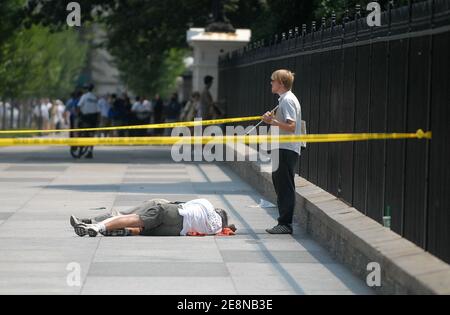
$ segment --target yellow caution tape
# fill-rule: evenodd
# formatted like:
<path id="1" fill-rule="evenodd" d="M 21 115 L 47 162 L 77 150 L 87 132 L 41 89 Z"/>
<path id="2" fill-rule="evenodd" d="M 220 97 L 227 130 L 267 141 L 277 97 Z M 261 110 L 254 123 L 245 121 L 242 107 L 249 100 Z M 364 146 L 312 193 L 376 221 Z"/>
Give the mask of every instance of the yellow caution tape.
<path id="1" fill-rule="evenodd" d="M 419 130 L 415 133 L 370 133 L 348 134 L 316 134 L 296 136 L 283 135 L 281 136 L 263 135 L 237 136 L 203 136 L 185 137 L 181 136 L 175 137 L 135 137 L 113 138 L 10 138 L 0 139 L 0 146 L 117 146 L 140 145 L 172 145 L 195 144 L 221 144 L 238 142 L 247 144 L 270 143 L 276 142 L 281 143 L 301 142 L 310 143 L 345 142 L 376 140 L 422 139 L 432 139 L 432 132 L 426 132 Z"/>
<path id="2" fill-rule="evenodd" d="M 126 126 L 113 127 L 91 128 L 66 129 L 50 130 L 8 130 L 0 131 L 0 134 L 32 134 L 39 133 L 43 134 L 48 133 L 75 132 L 85 132 L 102 131 L 125 130 L 152 129 L 161 129 L 183 127 L 207 126 L 212 125 L 218 125 L 230 123 L 246 122 L 253 121 L 261 120 L 262 116 L 252 116 L 250 117 L 231 118 L 225 119 L 205 120 L 203 121 L 201 120 L 185 122 L 165 123 L 157 124 L 140 125 Z"/>

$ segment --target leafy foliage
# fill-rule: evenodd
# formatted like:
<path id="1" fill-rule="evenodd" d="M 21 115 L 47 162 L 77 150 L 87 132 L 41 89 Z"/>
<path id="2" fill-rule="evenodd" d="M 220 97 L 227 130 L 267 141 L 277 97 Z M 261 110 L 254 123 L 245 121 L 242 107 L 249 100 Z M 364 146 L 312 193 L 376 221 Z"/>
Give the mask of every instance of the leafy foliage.
<path id="1" fill-rule="evenodd" d="M 91 21 L 103 24 L 107 30 L 107 38 L 104 44 L 115 58 L 125 84 L 138 94 L 158 93 L 167 94 L 173 86 L 176 76 L 183 72 L 183 61 L 187 47 L 185 35 L 189 26 L 201 27 L 208 24 L 211 5 L 211 0 L 78 0 L 82 10 L 82 22 L 84 27 Z M 352 15 L 356 3 L 362 4 L 363 11 L 368 0 L 226 0 L 224 4 L 225 15 L 236 28 L 251 28 L 254 40 L 273 38 L 273 34 L 280 34 L 303 24 L 310 25 L 313 20 L 320 20 L 322 16 L 329 18 L 334 11 L 340 20 L 348 7 Z M 1 0 L 0 5 L 0 15 L 7 18 L 0 21 L 0 38 L 5 38 L 2 34 L 10 34 L 17 24 L 10 22 L 18 18 L 28 27 L 39 24 L 42 30 L 60 31 L 66 29 L 67 6 L 68 0 Z M 3 47 L 0 39 L 0 59 L 3 53 L 9 53 L 8 59 L 10 72 L 14 59 L 17 75 L 24 69 L 30 69 L 22 59 L 20 65 L 17 60 L 21 54 L 11 60 L 11 49 L 23 49 L 29 53 L 34 53 L 21 46 L 19 38 Z M 6 89 L 13 95 L 14 84 L 0 84 L 0 88 Z M 58 77 L 58 69 L 48 70 L 47 76 Z M 16 33 L 23 38 L 32 34 L 39 36 L 36 28 L 32 33 Z M 409 0 L 395 0 L 395 6 L 405 4 Z M 380 0 L 380 4 L 386 9 L 389 0 Z M 31 91 L 38 88 L 30 83 L 26 91 Z M 75 69 L 74 63 L 60 67 Z M 78 62 L 82 62 L 82 55 L 74 57 Z M 57 87 L 54 85 L 48 89 L 54 93 Z M 25 10 L 17 10 L 26 2 Z M 57 51 L 48 52 L 60 56 Z M 42 61 L 50 62 L 43 57 Z M 80 46 L 76 39 L 76 46 Z M 44 91 L 41 86 L 39 90 Z"/>
<path id="2" fill-rule="evenodd" d="M 86 58 L 87 46 L 81 43 L 75 30 L 67 30 L 52 34 L 47 28 L 40 26 L 33 26 L 32 28 L 20 30 L 3 48 L 3 53 L 5 61 L 0 64 L 0 90 L 4 97 L 63 97 L 71 92 L 80 72 L 84 66 Z"/>

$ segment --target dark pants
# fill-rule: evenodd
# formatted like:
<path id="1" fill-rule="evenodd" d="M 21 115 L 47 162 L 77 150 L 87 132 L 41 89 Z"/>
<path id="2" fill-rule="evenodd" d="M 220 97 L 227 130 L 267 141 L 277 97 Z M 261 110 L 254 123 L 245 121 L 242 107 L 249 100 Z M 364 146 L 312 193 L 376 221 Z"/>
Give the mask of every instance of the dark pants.
<path id="1" fill-rule="evenodd" d="M 277 170 L 272 173 L 272 179 L 276 194 L 277 194 L 277 204 L 280 216 L 277 221 L 281 225 L 288 225 L 292 224 L 295 204 L 295 184 L 294 179 L 299 161 L 299 154 L 290 150 L 280 149 L 272 151 L 272 154 L 279 154 L 279 166 Z"/>
<path id="2" fill-rule="evenodd" d="M 145 225 L 141 235 L 146 236 L 179 236 L 183 228 L 183 218 L 179 213 L 178 209 L 180 203 L 178 202 L 169 203 L 160 199 L 153 199 L 142 203 L 141 205 L 125 210 L 120 214 L 127 215 L 134 214 L 138 215 Z M 111 213 L 110 214 L 101 215 L 94 218 L 94 222 L 101 222 L 112 217 Z"/>
<path id="3" fill-rule="evenodd" d="M 143 137 L 147 136 L 147 129 L 135 129 L 137 130 L 132 130 L 133 132 L 132 131 L 133 136 L 138 137 Z M 135 123 L 137 125 L 145 125 L 149 124 L 150 118 L 150 116 L 149 116 L 145 118 L 139 117 L 136 118 Z"/>
<path id="4" fill-rule="evenodd" d="M 95 114 L 82 114 L 80 117 L 79 127 L 82 128 L 97 128 L 98 126 L 99 120 L 99 116 L 96 112 Z M 81 132 L 80 137 L 93 137 L 95 136 L 95 132 Z M 92 153 L 93 151 L 93 147 L 91 146 L 92 147 L 88 147 L 88 153 Z"/>

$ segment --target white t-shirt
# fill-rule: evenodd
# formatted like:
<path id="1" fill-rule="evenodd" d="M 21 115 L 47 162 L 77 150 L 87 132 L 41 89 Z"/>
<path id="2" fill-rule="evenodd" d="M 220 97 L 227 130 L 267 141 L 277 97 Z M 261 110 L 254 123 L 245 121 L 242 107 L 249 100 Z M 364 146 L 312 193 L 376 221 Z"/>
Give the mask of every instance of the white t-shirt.
<path id="1" fill-rule="evenodd" d="M 98 100 L 97 106 L 101 113 L 101 116 L 105 118 L 107 118 L 109 117 L 109 113 L 111 106 L 107 100 L 105 100 L 107 99 L 103 97 Z"/>
<path id="2" fill-rule="evenodd" d="M 279 107 L 276 112 L 275 117 L 278 121 L 285 122 L 288 120 L 296 122 L 296 128 L 294 133 L 287 132 L 279 128 L 279 135 L 302 135 L 302 120 L 301 107 L 299 102 L 296 96 L 290 91 L 288 91 L 280 96 L 279 101 Z M 301 155 L 301 142 L 296 142 L 292 143 L 286 143 L 272 144 L 272 149 L 284 149 L 294 151 Z"/>
<path id="3" fill-rule="evenodd" d="M 49 121 L 50 116 L 49 112 L 49 108 L 48 108 L 47 104 L 43 103 L 39 106 L 36 106 L 34 110 L 34 113 L 36 117 L 43 117 L 41 118 L 45 121 Z"/>
<path id="4" fill-rule="evenodd" d="M 195 232 L 209 235 L 213 235 L 219 233 L 222 229 L 222 220 L 215 210 L 214 206 L 206 199 L 196 199 L 183 204 L 181 206 L 179 209 L 179 213 L 183 218 L 183 229 L 180 233 L 181 236 L 186 236 L 190 232 Z"/>
<path id="5" fill-rule="evenodd" d="M 98 101 L 96 96 L 92 92 L 88 92 L 82 96 L 78 104 L 78 106 L 80 109 L 82 114 L 94 114 L 100 112 L 99 108 L 98 107 Z"/>
<path id="6" fill-rule="evenodd" d="M 64 122 L 64 118 L 65 106 L 62 104 L 58 103 L 54 106 L 56 106 L 56 112 L 54 118 L 54 122 L 56 125 L 59 121 L 59 123 L 63 123 Z"/>

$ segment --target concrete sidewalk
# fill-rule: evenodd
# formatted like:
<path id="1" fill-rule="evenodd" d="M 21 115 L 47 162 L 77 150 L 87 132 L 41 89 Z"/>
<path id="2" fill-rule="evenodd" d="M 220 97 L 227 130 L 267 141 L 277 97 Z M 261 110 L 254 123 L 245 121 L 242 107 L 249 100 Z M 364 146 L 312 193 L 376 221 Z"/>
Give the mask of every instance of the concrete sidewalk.
<path id="1" fill-rule="evenodd" d="M 257 295 L 280 294 L 373 294 L 372 290 L 354 276 L 344 267 L 336 262 L 316 243 L 297 228 L 293 236 L 269 236 L 263 231 L 276 223 L 277 210 L 250 207 L 259 203 L 261 196 L 224 165 L 207 163 L 172 163 L 170 148 L 96 148 L 95 160 L 74 160 L 69 156 L 68 148 L 0 148 L 0 294 L 253 294 Z M 233 237 L 175 237 L 81 238 L 75 235 L 68 222 L 69 215 L 94 216 L 114 208 L 121 210 L 152 198 L 186 201 L 200 197 L 210 199 L 215 205 L 229 210 L 231 221 L 238 227 L 238 235 Z M 81 286 L 69 286 L 66 281 L 70 272 L 66 269 L 71 262 L 81 266 Z"/>

